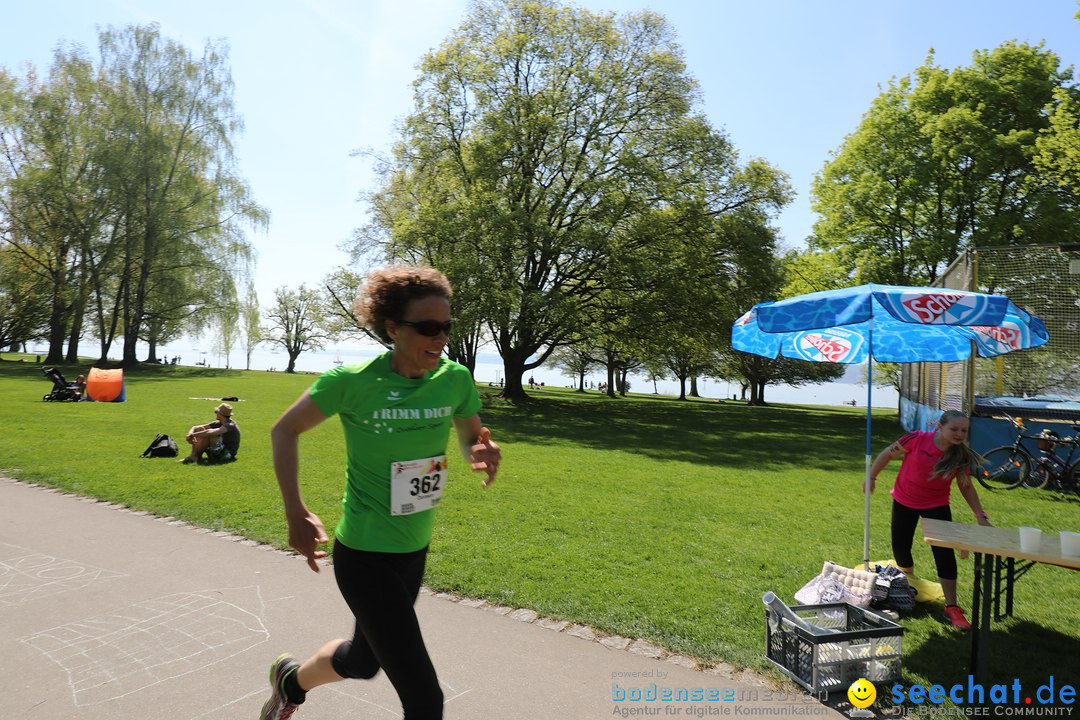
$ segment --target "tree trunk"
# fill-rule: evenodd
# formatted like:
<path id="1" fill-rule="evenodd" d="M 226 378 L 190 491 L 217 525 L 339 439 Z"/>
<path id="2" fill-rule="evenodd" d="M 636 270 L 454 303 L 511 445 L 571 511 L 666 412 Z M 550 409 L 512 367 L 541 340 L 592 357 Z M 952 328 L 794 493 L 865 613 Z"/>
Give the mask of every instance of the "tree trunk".
<path id="1" fill-rule="evenodd" d="M 86 302 L 84 295 L 73 309 L 72 316 L 71 328 L 68 334 L 68 344 L 66 358 L 66 362 L 70 364 L 78 364 L 78 352 L 80 339 L 84 322 Z"/>
<path id="2" fill-rule="evenodd" d="M 627 393 L 628 389 L 627 384 L 627 380 L 628 370 L 624 368 L 619 374 L 619 390 L 620 396 L 625 397 Z"/>
<path id="3" fill-rule="evenodd" d="M 150 224 L 143 230 L 142 243 L 142 256 L 139 268 L 139 276 L 134 295 L 134 305 L 130 317 L 130 322 L 124 329 L 123 367 L 128 368 L 138 367 L 138 362 L 136 350 L 146 314 L 146 310 L 149 291 L 149 280 L 154 261 L 160 242 L 155 224 Z M 149 218 L 150 212 L 148 207 L 147 215 Z"/>
<path id="4" fill-rule="evenodd" d="M 504 360 L 505 378 L 505 383 L 502 392 L 500 396 L 508 400 L 515 401 L 528 400 L 528 396 L 524 390 L 522 381 L 522 377 L 524 370 L 520 367 L 515 370 L 511 370 L 511 365 Z"/>
<path id="5" fill-rule="evenodd" d="M 148 354 L 146 360 L 147 363 L 157 363 L 158 359 L 156 355 L 156 351 L 158 340 L 157 323 L 148 325 L 147 330 L 147 334 Z"/>
<path id="6" fill-rule="evenodd" d="M 678 376 L 680 384 L 680 393 L 679 400 L 686 400 L 686 376 Z"/>
<path id="7" fill-rule="evenodd" d="M 764 395 L 765 383 L 754 381 L 751 386 L 751 398 L 749 404 L 752 405 L 761 406 L 765 405 Z"/>
<path id="8" fill-rule="evenodd" d="M 607 379 L 606 383 L 607 385 L 606 394 L 611 398 L 616 398 L 615 390 L 616 372 L 614 362 L 610 361 L 607 364 Z"/>
<path id="9" fill-rule="evenodd" d="M 478 326 L 472 332 L 458 334 L 455 328 L 455 335 L 460 341 L 448 343 L 447 354 L 448 358 L 468 368 L 471 374 L 475 376 L 475 369 L 478 352 L 480 330 Z"/>
<path id="10" fill-rule="evenodd" d="M 585 391 L 584 385 L 585 381 L 585 370 L 584 368 L 579 371 L 579 381 L 578 392 L 584 393 Z"/>
<path id="11" fill-rule="evenodd" d="M 131 314 L 129 323 L 124 326 L 124 340 L 122 358 L 122 367 L 127 368 L 133 368 L 138 366 L 139 362 L 137 356 L 137 344 L 143 323 L 145 303 L 145 289 L 138 289 L 135 298 L 135 304 Z"/>
<path id="12" fill-rule="evenodd" d="M 99 360 L 100 364 L 107 362 L 108 353 L 115 338 L 120 315 L 119 306 L 114 306 L 111 321 L 107 331 L 103 330 L 100 342 L 101 354 Z"/>
<path id="13" fill-rule="evenodd" d="M 691 383 L 690 396 L 697 398 L 701 397 L 698 390 L 697 383 L 697 376 L 695 375 L 690 377 Z"/>
<path id="14" fill-rule="evenodd" d="M 287 367 L 285 372 L 290 374 L 295 373 L 295 363 L 301 351 L 293 351 L 291 348 L 287 351 L 289 359 Z"/>
<path id="15" fill-rule="evenodd" d="M 67 309 L 62 299 L 61 289 L 58 283 L 54 287 L 52 295 L 52 306 L 49 323 L 49 347 L 45 363 L 52 365 L 63 363 L 63 348 L 66 331 Z"/>
<path id="16" fill-rule="evenodd" d="M 529 398 L 524 389 L 522 380 L 525 370 L 525 364 L 527 357 L 521 350 L 506 353 L 503 357 L 504 364 L 505 384 L 500 396 L 513 402 L 523 401 Z"/>

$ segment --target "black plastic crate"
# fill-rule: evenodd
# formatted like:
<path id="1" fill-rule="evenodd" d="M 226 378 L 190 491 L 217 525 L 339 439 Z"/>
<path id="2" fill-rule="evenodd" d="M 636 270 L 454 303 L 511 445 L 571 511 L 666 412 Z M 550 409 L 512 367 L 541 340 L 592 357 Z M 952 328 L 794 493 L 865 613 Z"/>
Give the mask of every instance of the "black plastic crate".
<path id="1" fill-rule="evenodd" d="M 791 610 L 810 624 L 836 632 L 822 635 L 812 634 L 766 608 L 766 657 L 784 673 L 811 692 L 828 692 L 843 690 L 860 678 L 865 678 L 876 685 L 901 680 L 901 647 L 903 628 L 889 619 L 867 610 L 845 603 L 832 604 L 791 606 Z"/>

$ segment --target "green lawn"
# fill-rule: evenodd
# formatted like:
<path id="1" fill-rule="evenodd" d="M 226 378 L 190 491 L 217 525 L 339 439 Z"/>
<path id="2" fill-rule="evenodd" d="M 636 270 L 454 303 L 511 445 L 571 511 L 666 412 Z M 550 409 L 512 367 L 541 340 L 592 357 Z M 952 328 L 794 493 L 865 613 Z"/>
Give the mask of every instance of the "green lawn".
<path id="1" fill-rule="evenodd" d="M 445 495 L 429 561 L 428 586 L 588 625 L 604 632 L 644 638 L 709 665 L 718 661 L 765 670 L 762 592 L 771 589 L 787 600 L 830 559 L 851 566 L 861 561 L 864 410 L 789 405 L 753 408 L 737 402 L 681 401 L 645 395 L 619 399 L 550 388 L 534 392 L 534 401 L 518 408 L 488 397 L 482 415 L 505 455 L 498 484 L 483 492 L 476 477 L 457 476 Z M 0 467 L 7 474 L 285 546 L 285 527 L 270 458 L 269 429 L 275 418 L 312 382 L 314 376 L 164 367 L 126 373 L 128 403 L 42 403 L 51 386 L 34 363 L 9 360 L 0 360 L 0 422 L 8 430 L 0 446 Z M 1039 565 L 1017 584 L 1017 618 L 995 624 L 993 680 L 1035 687 L 1073 662 L 1080 647 L 1080 573 Z M 170 460 L 142 460 L 137 457 L 157 431 L 181 438 L 188 426 L 212 420 L 213 401 L 188 398 L 239 396 L 234 415 L 244 433 L 239 462 L 228 466 L 181 466 Z M 938 622 L 939 606 L 921 607 L 903 621 L 905 682 L 948 685 L 966 680 L 967 638 Z M 331 528 L 337 522 L 343 477 L 343 442 L 337 422 L 330 421 L 302 437 L 302 482 L 307 502 Z M 1033 525 L 1048 531 L 1080 528 L 1080 499 L 1033 491 L 983 492 L 983 503 L 998 525 Z M 872 556 L 888 557 L 889 481 L 873 497 Z M 901 433 L 894 411 L 875 415 L 875 453 Z M 934 578 L 931 551 L 917 541 L 915 562 L 923 574 Z M 961 560 L 961 602 L 970 605 L 972 563 Z M 954 492 L 956 519 L 972 521 L 964 501 Z M 81 370 L 64 366 L 71 379 Z"/>

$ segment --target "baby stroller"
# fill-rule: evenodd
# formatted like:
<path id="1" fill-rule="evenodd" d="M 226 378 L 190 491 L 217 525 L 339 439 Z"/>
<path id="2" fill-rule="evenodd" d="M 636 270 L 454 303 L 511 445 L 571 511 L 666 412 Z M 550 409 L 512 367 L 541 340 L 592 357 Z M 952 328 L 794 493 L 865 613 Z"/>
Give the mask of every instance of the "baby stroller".
<path id="1" fill-rule="evenodd" d="M 78 401 L 81 399 L 82 389 L 78 386 L 67 382 L 59 370 L 51 367 L 47 367 L 42 369 L 42 373 L 52 381 L 54 386 L 52 392 L 44 395 L 42 400 L 47 402 Z"/>

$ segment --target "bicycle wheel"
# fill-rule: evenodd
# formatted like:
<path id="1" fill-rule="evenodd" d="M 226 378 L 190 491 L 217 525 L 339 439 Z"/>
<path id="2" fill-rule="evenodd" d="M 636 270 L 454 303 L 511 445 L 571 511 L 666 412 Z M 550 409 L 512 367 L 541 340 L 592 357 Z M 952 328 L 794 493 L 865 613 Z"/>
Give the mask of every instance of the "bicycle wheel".
<path id="1" fill-rule="evenodd" d="M 1023 486 L 1028 488 L 1045 489 L 1050 483 L 1052 477 L 1052 473 L 1049 467 L 1040 462 L 1033 465 L 1023 482 Z"/>
<path id="2" fill-rule="evenodd" d="M 980 484 L 989 490 L 1008 489 L 1013 489 L 1025 483 L 1031 470 L 1030 463 L 1027 457 L 1012 446 L 1003 446 L 993 449 L 983 454 L 987 462 L 976 470 L 975 475 Z"/>
<path id="3" fill-rule="evenodd" d="M 1064 484 L 1065 482 L 1064 489 L 1069 489 L 1078 495 L 1080 495 L 1080 459 L 1069 468 L 1069 469 L 1065 471 Z"/>

